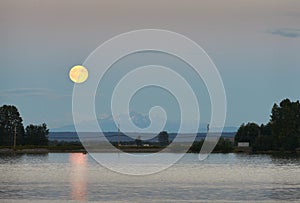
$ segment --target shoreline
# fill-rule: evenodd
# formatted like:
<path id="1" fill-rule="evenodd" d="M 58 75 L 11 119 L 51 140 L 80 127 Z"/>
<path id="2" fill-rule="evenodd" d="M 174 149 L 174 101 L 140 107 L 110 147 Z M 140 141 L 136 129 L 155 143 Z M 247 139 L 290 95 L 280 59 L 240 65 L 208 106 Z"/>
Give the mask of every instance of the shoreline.
<path id="1" fill-rule="evenodd" d="M 29 148 L 17 149 L 15 150 L 11 148 L 0 148 L 0 154 L 38 154 L 59 153 L 80 153 L 87 154 L 88 152 L 84 149 L 54 149 L 52 148 L 50 149 L 46 147 L 38 147 L 36 148 Z M 190 150 L 186 152 L 178 150 L 170 150 L 160 151 L 164 149 L 163 147 L 159 148 L 158 147 L 154 148 L 129 147 L 122 147 L 121 151 L 125 153 L 157 153 L 161 151 L 161 153 L 198 153 L 200 152 Z M 300 151 L 263 151 L 251 152 L 247 151 L 243 152 L 241 151 L 234 150 L 226 152 L 218 151 L 213 151 L 214 154 L 219 153 L 226 154 L 230 153 L 239 154 L 244 154 L 253 155 L 257 154 L 278 155 L 300 155 Z M 120 153 L 119 149 L 98 149 L 91 152 L 92 153 Z"/>

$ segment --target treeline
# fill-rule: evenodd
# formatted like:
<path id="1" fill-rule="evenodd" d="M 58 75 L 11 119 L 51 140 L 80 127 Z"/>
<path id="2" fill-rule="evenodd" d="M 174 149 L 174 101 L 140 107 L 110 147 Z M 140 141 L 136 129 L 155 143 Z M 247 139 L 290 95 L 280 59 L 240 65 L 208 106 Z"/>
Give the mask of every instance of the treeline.
<path id="1" fill-rule="evenodd" d="M 293 151 L 297 150 L 300 146 L 300 105 L 299 101 L 292 102 L 288 99 L 282 100 L 278 106 L 275 102 L 271 112 L 270 121 L 266 124 L 259 125 L 255 123 L 242 124 L 239 129 L 235 137 L 235 146 L 239 142 L 248 142 L 254 151 Z"/>
<path id="2" fill-rule="evenodd" d="M 24 128 L 23 124 L 23 120 L 18 110 L 15 106 L 11 105 L 4 105 L 0 107 L 0 146 L 13 146 L 15 142 L 18 145 L 28 145 L 43 146 L 47 146 L 49 141 L 48 140 L 48 135 L 49 131 L 46 124 L 44 123 L 40 125 L 36 125 L 30 124 Z"/>
<path id="3" fill-rule="evenodd" d="M 218 141 L 218 142 L 214 149 L 213 150 L 214 153 L 228 153 L 233 152 L 234 148 L 234 146 L 233 142 L 228 139 L 221 137 Z M 199 141 L 195 142 L 194 142 L 191 147 L 190 146 L 189 152 L 195 153 L 199 153 L 201 149 L 204 142 L 204 140 Z"/>
<path id="4" fill-rule="evenodd" d="M 156 136 L 158 140 L 158 145 L 162 147 L 164 147 L 170 144 L 169 137 L 169 135 L 167 131 L 162 131 Z M 146 142 L 141 140 L 141 136 L 140 136 L 133 142 L 123 142 L 123 144 L 128 144 L 126 145 L 130 144 L 128 145 L 136 144 L 137 146 L 141 146 L 145 144 L 152 145 L 156 145 L 153 142 L 147 141 Z"/>

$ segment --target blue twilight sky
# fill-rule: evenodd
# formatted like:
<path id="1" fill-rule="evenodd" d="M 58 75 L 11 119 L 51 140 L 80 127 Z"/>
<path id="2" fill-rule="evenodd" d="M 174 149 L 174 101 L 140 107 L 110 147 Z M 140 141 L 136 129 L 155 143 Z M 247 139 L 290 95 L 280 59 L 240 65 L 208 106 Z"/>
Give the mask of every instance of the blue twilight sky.
<path id="1" fill-rule="evenodd" d="M 288 97 L 293 100 L 299 100 L 300 74 L 300 0 L 194 0 L 183 1 L 175 0 L 153 0 L 149 1 L 139 0 L 107 1 L 89 0 L 85 1 L 77 0 L 53 0 L 49 1 L 35 0 L 0 0 L 0 60 L 1 64 L 0 87 L 0 105 L 7 104 L 12 104 L 17 106 L 24 120 L 24 124 L 46 122 L 51 129 L 72 124 L 72 96 L 73 84 L 68 77 L 69 70 L 73 65 L 82 63 L 90 53 L 102 43 L 114 36 L 132 30 L 150 28 L 170 30 L 185 35 L 196 42 L 205 49 L 216 65 L 222 77 L 226 92 L 227 100 L 227 126 L 239 126 L 242 122 L 254 121 L 262 124 L 269 120 L 270 111 L 274 103 Z M 154 101 L 147 100 L 147 94 L 140 92 L 133 104 L 133 111 L 144 114 Z M 204 107 L 209 104 L 208 94 L 197 94 L 198 98 L 203 99 L 204 111 L 201 122 L 206 124 L 209 120 L 209 109 Z M 97 99 L 98 118 L 107 117 L 110 111 L 101 106 L 101 98 Z M 170 99 L 164 99 L 161 106 L 168 106 L 167 101 L 172 101 L 175 109 L 177 103 Z M 152 95 L 159 95 L 163 93 L 159 90 Z M 171 115 L 176 121 L 178 115 Z M 150 95 L 155 90 L 150 90 Z"/>

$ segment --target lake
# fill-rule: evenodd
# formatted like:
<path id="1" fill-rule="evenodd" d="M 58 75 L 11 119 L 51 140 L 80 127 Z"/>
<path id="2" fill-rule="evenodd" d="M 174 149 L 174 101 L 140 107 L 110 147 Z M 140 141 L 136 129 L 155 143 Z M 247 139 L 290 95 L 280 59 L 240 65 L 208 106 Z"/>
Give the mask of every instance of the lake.
<path id="1" fill-rule="evenodd" d="M 300 200 L 300 157 L 276 157 L 268 155 L 224 154 L 211 154 L 206 160 L 199 162 L 197 154 L 186 154 L 178 163 L 163 171 L 152 175 L 140 176 L 132 176 L 119 174 L 111 171 L 100 165 L 89 156 L 81 153 L 48 153 L 50 154 L 0 155 L 0 202 L 61 202 L 84 201 L 117 202 L 246 202 L 296 202 Z M 164 155 L 172 158 L 172 153 Z M 111 156 L 121 156 L 116 153 Z"/>

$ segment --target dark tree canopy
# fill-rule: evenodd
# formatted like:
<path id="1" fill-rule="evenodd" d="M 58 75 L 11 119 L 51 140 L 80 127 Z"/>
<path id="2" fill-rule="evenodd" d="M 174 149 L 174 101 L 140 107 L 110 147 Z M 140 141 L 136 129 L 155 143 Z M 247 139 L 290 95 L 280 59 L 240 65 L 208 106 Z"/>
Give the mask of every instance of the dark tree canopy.
<path id="1" fill-rule="evenodd" d="M 163 132 L 160 132 L 158 136 L 158 140 L 161 146 L 167 146 L 169 143 L 169 134 L 165 131 L 161 131 Z"/>
<path id="2" fill-rule="evenodd" d="M 260 128 L 257 124 L 253 123 L 249 123 L 247 124 L 242 124 L 238 130 L 238 131 L 235 137 L 235 144 L 237 144 L 239 142 L 249 142 L 251 147 L 252 146 L 253 146 L 255 142 L 256 137 L 258 136 L 260 132 Z"/>
<path id="3" fill-rule="evenodd" d="M 26 144 L 35 145 L 48 145 L 48 135 L 49 131 L 45 123 L 41 124 L 43 125 L 32 125 L 32 124 L 26 127 L 26 135 L 25 133 L 26 140 Z"/>
<path id="4" fill-rule="evenodd" d="M 5 146 L 12 146 L 14 142 L 14 134 L 16 130 L 16 144 L 19 145 L 24 144 L 24 128 L 22 122 L 23 121 L 16 107 L 12 105 L 3 105 L 0 109 L 0 145 Z"/>
<path id="5" fill-rule="evenodd" d="M 268 124 L 259 126 L 254 123 L 249 123 L 246 125 L 242 124 L 236 135 L 235 140 L 235 145 L 238 142 L 250 142 L 250 145 L 256 150 L 266 151 L 269 150 L 274 150 L 293 151 L 300 147 L 300 105 L 299 101 L 292 102 L 288 99 L 284 99 L 279 105 L 275 103 L 272 109 L 270 122 Z"/>
<path id="6" fill-rule="evenodd" d="M 281 105 L 274 104 L 272 111 L 270 123 L 272 131 L 273 137 L 274 142 L 273 143 L 275 148 L 286 150 L 293 150 L 299 147 L 300 135 L 300 105 L 299 101 L 292 102 L 288 99 L 284 99 L 280 104 Z"/>
<path id="7" fill-rule="evenodd" d="M 135 142 L 137 146 L 142 146 L 142 143 L 141 136 L 138 136 L 136 140 L 135 138 Z"/>
<path id="8" fill-rule="evenodd" d="M 271 124 L 269 123 L 266 125 L 262 124 L 260 127 L 260 134 L 256 137 L 255 141 L 254 146 L 253 146 L 255 150 L 262 151 L 266 151 L 274 149 L 273 146 L 273 142 L 272 133 Z"/>

